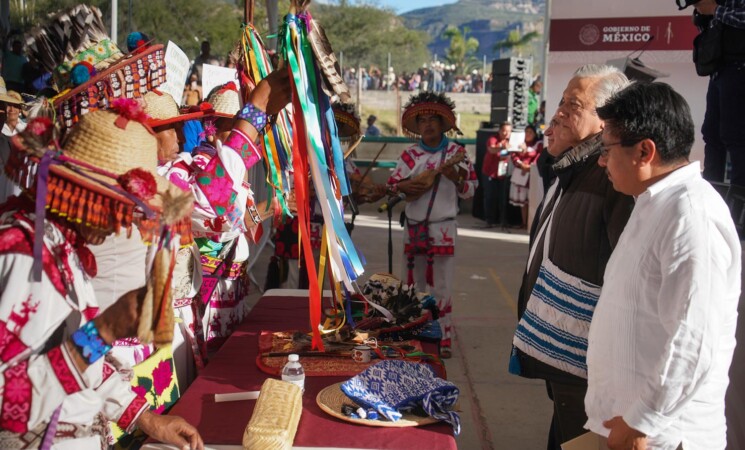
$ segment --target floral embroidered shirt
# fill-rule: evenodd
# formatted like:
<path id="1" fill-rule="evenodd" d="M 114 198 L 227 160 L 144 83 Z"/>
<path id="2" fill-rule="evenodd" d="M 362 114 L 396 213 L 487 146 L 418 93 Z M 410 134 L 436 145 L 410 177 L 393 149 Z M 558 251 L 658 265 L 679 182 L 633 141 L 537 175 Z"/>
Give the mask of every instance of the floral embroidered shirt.
<path id="1" fill-rule="evenodd" d="M 127 379 L 128 374 L 113 360 L 101 358 L 84 372 L 78 371 L 64 343 L 73 332 L 96 315 L 98 308 L 90 281 L 95 272 L 95 259 L 76 234 L 51 222 L 45 222 L 43 241 L 43 269 L 40 283 L 32 279 L 34 228 L 34 215 L 21 209 L 13 210 L 9 202 L 0 213 L 0 429 L 20 435 L 47 422 L 56 410 L 60 408 L 59 422 L 84 426 L 90 424 L 99 413 L 129 430 L 145 408 L 145 402 L 132 392 Z M 100 448 L 100 441 L 94 439 L 75 448 Z"/>

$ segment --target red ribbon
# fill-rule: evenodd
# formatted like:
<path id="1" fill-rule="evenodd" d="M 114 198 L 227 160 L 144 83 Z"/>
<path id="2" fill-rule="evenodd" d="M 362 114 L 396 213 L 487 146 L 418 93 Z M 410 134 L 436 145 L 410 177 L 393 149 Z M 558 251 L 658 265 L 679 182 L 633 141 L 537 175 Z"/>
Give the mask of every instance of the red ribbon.
<path id="1" fill-rule="evenodd" d="M 321 318 L 321 294 L 317 279 L 317 272 L 310 240 L 310 205 L 308 181 L 308 169 L 307 133 L 302 112 L 302 108 L 297 95 L 293 95 L 293 108 L 295 112 L 293 116 L 293 141 L 294 185 L 297 205 L 298 225 L 298 230 L 301 237 L 302 250 L 309 281 L 309 300 L 310 322 L 312 334 L 312 350 L 325 351 L 319 329 Z M 297 94 L 298 90 L 293 81 L 293 93 Z M 291 80 L 295 79 L 291 75 Z"/>

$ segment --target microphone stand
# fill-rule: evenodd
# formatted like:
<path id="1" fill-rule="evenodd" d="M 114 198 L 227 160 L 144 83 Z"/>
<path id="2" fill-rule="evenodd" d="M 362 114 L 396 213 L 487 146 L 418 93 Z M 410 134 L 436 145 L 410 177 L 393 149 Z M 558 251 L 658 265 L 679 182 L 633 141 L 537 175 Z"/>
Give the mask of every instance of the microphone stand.
<path id="1" fill-rule="evenodd" d="M 393 250 L 392 237 L 392 220 L 393 208 L 387 208 L 388 224 L 388 273 L 393 274 L 392 265 Z"/>

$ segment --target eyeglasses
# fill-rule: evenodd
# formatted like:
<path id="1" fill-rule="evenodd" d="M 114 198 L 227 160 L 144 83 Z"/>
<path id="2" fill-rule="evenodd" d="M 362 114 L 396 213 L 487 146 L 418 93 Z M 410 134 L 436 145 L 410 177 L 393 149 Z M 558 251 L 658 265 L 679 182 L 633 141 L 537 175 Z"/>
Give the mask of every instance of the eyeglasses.
<path id="1" fill-rule="evenodd" d="M 624 144 L 623 141 L 619 141 L 612 143 L 607 144 L 603 144 L 600 149 L 600 156 L 603 157 L 607 157 L 609 152 L 610 148 L 615 146 L 630 147 L 631 147 L 637 144 L 642 140 L 644 139 L 641 139 L 634 142 L 628 144 Z"/>
<path id="2" fill-rule="evenodd" d="M 603 157 L 607 157 L 609 152 L 609 149 L 614 146 L 621 145 L 622 145 L 622 141 L 618 141 L 618 142 L 606 144 L 603 144 L 600 149 L 600 156 Z"/>

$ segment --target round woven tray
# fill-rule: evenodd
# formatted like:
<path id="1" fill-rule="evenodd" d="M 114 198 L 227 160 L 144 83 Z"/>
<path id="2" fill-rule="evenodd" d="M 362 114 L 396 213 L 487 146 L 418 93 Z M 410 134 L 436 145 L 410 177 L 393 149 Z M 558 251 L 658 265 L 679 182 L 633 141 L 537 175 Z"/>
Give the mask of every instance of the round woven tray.
<path id="1" fill-rule="evenodd" d="M 353 423 L 362 425 L 378 427 L 410 427 L 431 424 L 439 421 L 431 417 L 422 417 L 414 415 L 410 413 L 404 413 L 402 418 L 397 421 L 393 422 L 386 419 L 379 420 L 359 419 L 352 418 L 345 416 L 342 412 L 342 405 L 345 404 L 357 406 L 340 388 L 342 383 L 340 382 L 325 388 L 319 392 L 316 399 L 317 403 L 322 410 L 330 415 L 342 420 Z"/>

